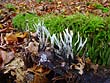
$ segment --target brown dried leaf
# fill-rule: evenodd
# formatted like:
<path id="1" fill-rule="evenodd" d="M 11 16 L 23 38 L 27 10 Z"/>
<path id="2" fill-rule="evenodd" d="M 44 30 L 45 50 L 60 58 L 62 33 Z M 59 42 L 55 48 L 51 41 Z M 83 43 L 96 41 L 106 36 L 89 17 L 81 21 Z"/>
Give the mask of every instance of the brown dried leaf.
<path id="1" fill-rule="evenodd" d="M 14 52 L 7 52 L 1 49 L 0 50 L 0 55 L 2 59 L 1 60 L 1 67 L 3 68 L 5 64 L 9 63 L 14 57 L 15 57 Z M 3 59 L 3 63 L 2 61 Z"/>
<path id="2" fill-rule="evenodd" d="M 16 31 L 15 36 L 20 38 L 24 38 L 29 34 L 27 32 L 21 33 L 23 32 L 17 32 Z"/>
<path id="3" fill-rule="evenodd" d="M 33 81 L 29 82 L 32 83 L 49 83 L 49 81 L 46 77 L 47 73 L 48 75 L 50 71 L 48 68 L 43 68 L 43 66 L 36 66 L 38 67 L 34 66 L 33 68 L 28 69 L 28 73 L 29 71 L 34 73 L 35 75 Z"/>
<path id="4" fill-rule="evenodd" d="M 81 75 L 83 74 L 83 70 L 85 66 L 85 64 L 82 58 L 78 57 L 76 58 L 78 62 L 79 63 L 74 64 L 74 62 L 70 67 L 71 69 L 75 69 L 79 71 L 78 73 Z"/>
<path id="5" fill-rule="evenodd" d="M 39 43 L 34 40 L 32 41 L 34 42 L 29 42 L 28 46 L 24 48 L 26 49 L 30 52 L 34 54 L 38 54 Z"/>
<path id="6" fill-rule="evenodd" d="M 12 44 L 16 43 L 20 41 L 23 41 L 24 38 L 27 37 L 28 33 L 27 32 L 21 33 L 22 32 L 18 32 L 14 33 L 7 33 L 5 37 L 6 44 Z"/>
<path id="7" fill-rule="evenodd" d="M 91 58 L 86 58 L 86 65 L 89 67 L 87 67 L 89 71 L 89 69 L 93 69 L 94 73 L 96 73 L 98 69 L 99 65 L 97 64 L 93 64 L 90 59 Z"/>
<path id="8" fill-rule="evenodd" d="M 16 36 L 17 35 L 15 35 L 12 33 L 7 33 L 5 37 L 6 44 L 13 44 L 18 42 L 18 40 Z"/>
<path id="9" fill-rule="evenodd" d="M 96 73 L 98 69 L 99 65 L 98 64 L 94 65 L 96 64 L 92 64 L 91 63 L 90 68 L 94 70 L 94 73 Z"/>

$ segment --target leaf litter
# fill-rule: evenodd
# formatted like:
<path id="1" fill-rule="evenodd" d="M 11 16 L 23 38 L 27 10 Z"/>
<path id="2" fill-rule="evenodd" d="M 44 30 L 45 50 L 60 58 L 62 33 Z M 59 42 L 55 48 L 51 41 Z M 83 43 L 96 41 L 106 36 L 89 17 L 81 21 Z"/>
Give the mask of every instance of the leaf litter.
<path id="1" fill-rule="evenodd" d="M 12 3 L 16 4 L 17 9 L 18 8 L 15 13 L 11 10 L 8 10 L 4 11 L 4 6 L 0 5 L 1 9 L 0 10 L 2 14 L 0 16 L 0 76 L 0 82 L 3 83 L 108 83 L 110 82 L 110 78 L 109 73 L 110 75 L 110 69 L 105 68 L 101 68 L 98 64 L 93 64 L 90 59 L 83 56 L 79 58 L 78 54 L 73 54 L 72 43 L 72 35 L 68 29 L 65 30 L 60 36 L 60 41 L 58 38 L 55 33 L 51 36 L 49 32 L 46 28 L 42 23 L 37 24 L 41 26 L 37 27 L 34 28 L 36 28 L 36 32 L 35 33 L 27 31 L 23 32 L 21 32 L 13 28 L 11 20 L 16 14 L 22 11 L 23 12 L 29 12 L 31 9 L 31 12 L 35 12 L 37 10 L 37 15 L 42 15 L 47 13 L 54 12 L 59 14 L 63 12 L 64 13 L 68 15 L 69 14 L 74 14 L 73 10 L 82 12 L 82 9 L 84 12 L 84 8 L 88 10 L 85 10 L 85 13 L 90 12 L 95 9 L 92 2 L 87 6 L 82 2 L 77 2 L 73 2 L 69 0 L 68 3 L 63 0 L 59 0 L 55 2 L 43 2 L 35 4 L 33 0 L 31 3 L 23 1 L 16 1 Z M 87 39 L 83 39 L 86 40 L 82 42 L 82 40 L 80 36 L 79 35 L 77 43 L 75 44 L 78 44 L 78 51 L 79 51 L 83 48 L 87 41 Z M 107 0 L 106 0 L 101 3 L 108 7 L 109 5 L 107 1 Z M 106 15 L 101 11 L 100 16 Z M 27 4 L 29 4 L 31 8 L 27 7 L 26 3 Z M 32 8 L 36 6 L 35 10 Z M 74 6 L 71 6 L 75 4 L 75 8 Z"/>

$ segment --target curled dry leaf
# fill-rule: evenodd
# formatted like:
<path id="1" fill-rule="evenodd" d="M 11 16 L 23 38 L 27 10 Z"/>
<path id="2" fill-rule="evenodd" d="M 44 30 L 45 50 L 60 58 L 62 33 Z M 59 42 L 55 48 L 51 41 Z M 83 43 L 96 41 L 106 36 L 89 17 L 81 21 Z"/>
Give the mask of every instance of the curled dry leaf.
<path id="1" fill-rule="evenodd" d="M 7 45 L 8 44 L 12 44 L 17 43 L 18 40 L 16 36 L 12 33 L 7 33 L 4 39 L 5 39 Z"/>
<path id="2" fill-rule="evenodd" d="M 1 49 L 0 50 L 0 59 L 1 59 L 0 63 L 1 61 L 0 65 L 1 63 L 1 68 L 3 68 L 5 64 L 9 63 L 14 57 L 15 57 L 14 52 L 7 52 Z"/>
<path id="3" fill-rule="evenodd" d="M 34 40 L 32 41 L 34 42 L 29 42 L 28 46 L 24 48 L 27 49 L 28 49 L 28 51 L 36 55 L 37 54 L 38 54 L 39 43 Z"/>
<path id="4" fill-rule="evenodd" d="M 91 58 L 86 58 L 86 64 L 89 68 L 86 69 L 92 69 L 94 72 L 95 74 L 97 72 L 99 65 L 97 64 L 93 64 L 90 59 Z"/>
<path id="5" fill-rule="evenodd" d="M 79 62 L 74 64 L 74 63 L 69 67 L 72 69 L 78 70 L 80 72 L 78 72 L 81 76 L 84 72 L 83 69 L 85 68 L 85 64 L 82 59 L 83 58 L 77 57 L 77 61 Z"/>
<path id="6" fill-rule="evenodd" d="M 17 37 L 18 41 L 18 43 L 22 43 L 24 40 L 24 39 L 28 37 L 28 32 L 22 32 L 24 33 L 20 32 L 16 32 L 15 35 Z"/>
<path id="7" fill-rule="evenodd" d="M 24 38 L 27 37 L 28 33 L 27 32 L 21 33 L 22 32 L 17 32 L 15 33 L 7 33 L 5 37 L 6 44 L 14 44 L 15 42 L 15 44 L 20 41 L 23 41 Z"/>
<path id="8" fill-rule="evenodd" d="M 29 72 L 33 72 L 34 74 L 34 79 L 29 83 L 50 83 L 48 79 L 46 77 L 47 73 L 48 75 L 50 71 L 48 68 L 44 68 L 43 66 L 34 66 L 34 67 L 27 70 L 27 74 L 29 74 Z M 29 81 L 29 80 L 28 79 L 28 81 Z"/>
<path id="9" fill-rule="evenodd" d="M 28 33 L 27 32 L 21 33 L 23 32 L 16 32 L 15 35 L 16 37 L 23 38 L 27 37 Z"/>
<path id="10" fill-rule="evenodd" d="M 79 64 L 75 65 L 75 69 L 79 70 L 79 74 L 82 75 L 83 73 L 84 65 L 81 64 L 81 63 L 77 63 Z"/>

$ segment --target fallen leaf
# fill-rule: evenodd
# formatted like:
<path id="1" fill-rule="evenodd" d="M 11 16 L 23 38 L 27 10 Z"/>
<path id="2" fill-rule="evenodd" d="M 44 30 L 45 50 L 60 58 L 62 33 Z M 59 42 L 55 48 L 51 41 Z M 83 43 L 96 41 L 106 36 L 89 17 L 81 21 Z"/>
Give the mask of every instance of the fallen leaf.
<path id="1" fill-rule="evenodd" d="M 33 72 L 35 74 L 34 79 L 29 83 L 49 83 L 49 81 L 46 77 L 47 73 L 48 75 L 50 71 L 48 68 L 43 68 L 43 66 L 35 66 L 32 68 L 28 69 L 28 72 Z"/>
<path id="2" fill-rule="evenodd" d="M 75 8 L 79 11 L 80 10 L 80 6 L 78 6 Z"/>
<path id="3" fill-rule="evenodd" d="M 7 45 L 8 44 L 12 44 L 17 43 L 18 39 L 17 39 L 16 35 L 15 35 L 12 33 L 7 33 L 4 39 L 5 39 Z"/>
<path id="4" fill-rule="evenodd" d="M 92 64 L 91 63 L 90 68 L 94 70 L 94 73 L 96 73 L 98 69 L 99 65 L 98 64 L 94 65 L 96 64 Z"/>
<path id="5" fill-rule="evenodd" d="M 75 63 L 74 63 L 70 66 L 70 70 L 71 69 L 75 70 L 73 69 L 78 70 L 78 72 L 81 76 L 84 72 L 83 69 L 85 68 L 85 64 L 82 58 L 78 57 L 75 59 L 79 62 Z"/>
<path id="6" fill-rule="evenodd" d="M 39 43 L 34 40 L 32 41 L 34 42 L 29 42 L 28 46 L 24 48 L 26 49 L 30 52 L 36 55 L 37 53 L 38 55 Z"/>
<path id="7" fill-rule="evenodd" d="M 1 62 L 0 60 L 2 68 L 4 67 L 4 65 L 8 63 L 15 57 L 14 52 L 8 52 L 1 49 L 0 50 L 0 55 L 1 57 L 0 58 Z M 3 59 L 3 63 L 2 61 Z"/>
<path id="8" fill-rule="evenodd" d="M 0 25 L 0 29 L 4 28 L 3 27 L 1 23 Z"/>
<path id="9" fill-rule="evenodd" d="M 27 32 L 21 33 L 23 32 L 16 32 L 15 35 L 17 37 L 24 38 L 29 34 Z"/>

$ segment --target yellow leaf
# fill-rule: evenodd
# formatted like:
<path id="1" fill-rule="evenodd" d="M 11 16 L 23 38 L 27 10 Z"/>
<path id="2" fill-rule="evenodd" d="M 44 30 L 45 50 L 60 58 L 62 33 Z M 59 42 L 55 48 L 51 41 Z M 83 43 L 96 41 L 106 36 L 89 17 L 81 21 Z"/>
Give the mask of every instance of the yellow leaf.
<path id="1" fill-rule="evenodd" d="M 18 40 L 16 36 L 17 35 L 15 35 L 11 33 L 7 34 L 6 35 L 5 40 L 7 44 L 11 44 L 17 42 Z"/>
<path id="2" fill-rule="evenodd" d="M 1 23 L 0 26 L 1 30 L 3 27 Z"/>
<path id="3" fill-rule="evenodd" d="M 80 6 L 77 6 L 76 9 L 79 10 L 80 10 Z"/>
<path id="4" fill-rule="evenodd" d="M 21 33 L 22 32 L 19 32 L 15 33 L 16 38 L 17 37 L 24 38 L 29 34 L 27 32 Z"/>

